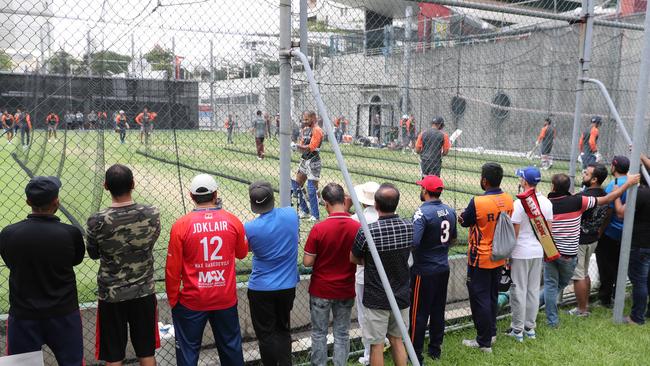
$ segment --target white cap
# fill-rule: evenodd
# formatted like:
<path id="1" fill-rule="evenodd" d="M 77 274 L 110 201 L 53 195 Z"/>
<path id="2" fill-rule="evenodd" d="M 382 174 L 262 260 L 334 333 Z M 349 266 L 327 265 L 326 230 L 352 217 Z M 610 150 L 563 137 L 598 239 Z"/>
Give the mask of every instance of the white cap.
<path id="1" fill-rule="evenodd" d="M 193 178 L 190 187 L 190 192 L 194 195 L 203 195 L 210 194 L 217 191 L 218 185 L 215 179 L 211 175 L 205 174 L 199 174 Z"/>
<path id="2" fill-rule="evenodd" d="M 125 113 L 122 109 L 121 111 L 120 109 L 119 114 L 124 114 Z"/>
<path id="3" fill-rule="evenodd" d="M 374 196 L 376 192 L 379 188 L 381 184 L 371 181 L 358 185 L 354 187 L 355 192 L 360 203 L 361 203 L 367 206 L 373 206 L 375 201 L 374 200 Z"/>
<path id="4" fill-rule="evenodd" d="M 405 113 L 402 117 L 402 119 L 407 119 L 410 117 L 406 114 Z"/>

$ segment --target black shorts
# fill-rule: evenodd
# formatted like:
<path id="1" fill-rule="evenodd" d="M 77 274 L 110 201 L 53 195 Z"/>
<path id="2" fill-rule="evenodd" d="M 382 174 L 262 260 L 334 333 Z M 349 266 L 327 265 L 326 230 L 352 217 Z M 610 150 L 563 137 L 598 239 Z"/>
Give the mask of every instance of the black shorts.
<path id="1" fill-rule="evenodd" d="M 130 331 L 131 343 L 138 358 L 155 356 L 155 349 L 160 347 L 158 324 L 157 301 L 154 294 L 145 297 L 114 303 L 98 300 L 96 332 L 96 359 L 110 362 L 118 362 L 124 360 L 127 341 L 127 327 Z"/>

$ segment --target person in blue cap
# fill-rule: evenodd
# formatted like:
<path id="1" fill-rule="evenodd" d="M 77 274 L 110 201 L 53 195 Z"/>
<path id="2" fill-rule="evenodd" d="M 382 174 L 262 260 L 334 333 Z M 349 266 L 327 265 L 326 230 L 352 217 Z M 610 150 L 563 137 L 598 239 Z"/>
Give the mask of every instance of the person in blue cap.
<path id="1" fill-rule="evenodd" d="M 510 290 L 510 304 L 512 312 L 511 328 L 506 331 L 506 335 L 513 337 L 517 342 L 523 342 L 525 336 L 530 339 L 536 339 L 536 320 L 539 308 L 539 291 L 544 253 L 541 245 L 533 229 L 528 216 L 525 211 L 521 199 L 514 202 L 512 220 L 517 241 L 511 256 L 511 274 L 512 284 Z M 519 185 L 525 191 L 534 190 L 541 181 L 541 173 L 538 168 L 529 166 L 518 170 L 514 173 L 520 178 Z M 553 220 L 553 209 L 551 201 L 536 190 L 536 195 L 540 210 L 550 228 Z"/>

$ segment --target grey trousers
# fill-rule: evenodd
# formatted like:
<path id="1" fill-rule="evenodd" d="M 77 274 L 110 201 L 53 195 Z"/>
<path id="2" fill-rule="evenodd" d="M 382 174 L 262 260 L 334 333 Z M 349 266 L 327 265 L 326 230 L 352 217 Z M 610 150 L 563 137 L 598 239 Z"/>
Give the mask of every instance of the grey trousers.
<path id="1" fill-rule="evenodd" d="M 512 284 L 510 290 L 510 303 L 512 314 L 512 318 L 511 327 L 518 332 L 524 330 L 524 327 L 530 329 L 535 329 L 536 325 L 536 318 L 538 314 L 542 266 L 543 258 L 536 258 L 534 259 L 511 259 L 511 274 Z"/>

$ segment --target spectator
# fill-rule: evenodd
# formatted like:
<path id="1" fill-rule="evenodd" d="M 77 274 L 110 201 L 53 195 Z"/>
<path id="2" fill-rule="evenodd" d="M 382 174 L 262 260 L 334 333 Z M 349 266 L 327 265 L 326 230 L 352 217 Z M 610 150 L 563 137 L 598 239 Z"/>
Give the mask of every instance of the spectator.
<path id="1" fill-rule="evenodd" d="M 598 296 L 601 305 L 608 308 L 613 306 L 612 302 L 612 298 L 614 294 L 619 261 L 623 224 L 623 219 L 618 217 L 614 211 L 614 204 L 609 205 L 609 211 L 607 223 L 604 233 L 599 239 L 599 243 L 596 249 L 596 256 L 600 281 L 600 287 L 598 292 Z M 629 170 L 629 159 L 624 156 L 615 156 L 612 161 L 611 166 L 611 173 L 614 178 L 605 188 L 605 192 L 609 193 L 613 191 L 615 186 L 620 186 L 624 184 L 628 178 L 627 174 Z M 621 199 L 624 205 L 627 195 L 624 193 Z"/>
<path id="2" fill-rule="evenodd" d="M 299 234 L 299 219 L 294 209 L 290 207 L 274 208 L 274 194 L 271 185 L 267 182 L 258 181 L 250 185 L 249 190 L 251 209 L 260 216 L 244 225 L 250 251 L 253 253 L 251 274 L 248 285 L 248 297 L 252 323 L 258 340 L 261 360 L 264 365 L 291 365 L 291 354 L 290 313 L 293 307 L 296 288 L 299 279 L 297 263 Z"/>
<path id="3" fill-rule="evenodd" d="M 442 128 L 444 128 L 444 119 L 441 117 L 433 117 L 431 128 L 420 133 L 417 139 L 415 146 L 416 151 L 421 157 L 421 174 L 424 176 L 431 175 L 440 176 L 442 165 L 442 157 L 447 155 L 451 146 L 448 135 L 442 132 Z"/>
<path id="4" fill-rule="evenodd" d="M 642 184 L 637 191 L 636 205 L 632 235 L 628 276 L 632 285 L 632 305 L 630 315 L 626 317 L 626 321 L 631 324 L 643 325 L 647 316 L 647 308 L 648 294 L 650 282 L 650 242 L 648 239 L 650 236 L 650 189 L 646 180 L 642 178 Z M 625 213 L 625 204 L 623 204 L 621 198 L 615 200 L 615 210 L 616 214 L 619 218 L 623 218 Z M 650 169 L 650 160 L 647 156 L 642 155 L 641 160 L 646 169 Z"/>
<path id="5" fill-rule="evenodd" d="M 377 267 L 370 253 L 366 236 L 361 228 L 356 236 L 355 242 L 350 255 L 350 260 L 356 264 L 364 264 L 364 283 L 363 304 L 365 308 L 365 325 L 363 337 L 367 339 L 371 345 L 370 365 L 384 365 L 383 357 L 384 341 L 387 335 L 390 342 L 393 361 L 396 366 L 405 366 L 407 362 L 407 357 L 398 321 L 403 321 L 407 329 L 410 300 L 409 271 L 408 261 L 413 239 L 413 225 L 410 221 L 400 218 L 395 212 L 399 202 L 400 194 L 398 189 L 390 183 L 383 183 L 375 194 L 375 207 L 379 216 L 378 221 L 369 225 L 369 229 L 394 294 L 402 319 L 398 320 L 391 311 L 387 296 L 382 285 Z"/>
<path id="6" fill-rule="evenodd" d="M 202 338 L 206 322 L 210 322 L 221 365 L 244 365 L 241 341 L 241 335 L 237 307 L 235 258 L 242 259 L 248 254 L 244 228 L 240 220 L 222 207 L 217 192 L 217 183 L 211 175 L 199 174 L 193 178 L 190 187 L 190 196 L 197 206 L 193 211 L 177 220 L 171 228 L 166 267 L 166 291 L 172 312 L 172 316 L 176 339 L 176 360 L 178 366 L 197 365 Z"/>
<path id="7" fill-rule="evenodd" d="M 591 288 L 591 283 L 589 273 L 589 265 L 591 257 L 595 253 L 603 224 L 607 215 L 607 207 L 603 206 L 599 206 L 588 210 L 582 214 L 581 221 L 581 228 L 579 240 L 579 249 L 577 257 L 577 263 L 572 277 L 577 304 L 575 308 L 569 311 L 569 314 L 579 316 L 589 316 L 589 296 Z M 583 185 L 585 188 L 580 194 L 584 196 L 600 197 L 606 195 L 606 191 L 602 189 L 602 184 L 608 176 L 606 167 L 602 164 L 590 164 L 583 172 Z"/>
<path id="8" fill-rule="evenodd" d="M 53 352 L 58 364 L 62 366 L 78 366 L 83 364 L 83 343 L 81 318 L 78 302 L 75 273 L 73 267 L 82 262 L 85 250 L 83 238 L 81 232 L 73 226 L 61 223 L 55 214 L 59 207 L 58 195 L 61 184 L 58 178 L 37 176 L 31 179 L 25 189 L 27 203 L 33 210 L 25 220 L 5 227 L 0 233 L 0 254 L 9 271 L 9 313 L 7 321 L 7 355 L 39 351 L 45 343 Z"/>
<path id="9" fill-rule="evenodd" d="M 262 116 L 262 113 L 259 109 L 256 113 L 256 117 L 253 121 L 253 125 L 257 152 L 257 159 L 261 161 L 264 157 L 264 141 L 267 131 L 267 123 Z"/>
<path id="10" fill-rule="evenodd" d="M 104 188 L 110 192 L 112 200 L 111 206 L 91 216 L 87 222 L 87 249 L 89 257 L 93 259 L 101 259 L 97 277 L 98 293 L 96 356 L 98 360 L 106 361 L 108 365 L 121 365 L 125 357 L 125 350 L 127 343 L 127 328 L 131 334 L 131 341 L 140 365 L 155 365 L 155 351 L 160 343 L 157 325 L 157 302 L 155 293 L 153 249 L 160 233 L 160 224 L 159 211 L 156 207 L 135 203 L 132 197 L 134 186 L 133 174 L 129 168 L 116 163 L 105 172 Z"/>
<path id="11" fill-rule="evenodd" d="M 334 365 L 341 366 L 347 365 L 349 350 L 349 334 L 351 311 L 354 304 L 355 292 L 355 272 L 356 268 L 349 260 L 349 254 L 360 226 L 358 222 L 352 219 L 347 212 L 344 190 L 339 184 L 329 183 L 323 189 L 321 194 L 325 204 L 325 208 L 329 215 L 327 219 L 314 225 L 308 236 L 304 250 L 303 264 L 307 267 L 313 267 L 309 289 L 312 332 L 312 342 L 311 361 L 313 365 L 327 365 L 327 336 L 329 323 L 330 309 L 333 317 L 333 331 L 334 335 L 333 360 Z"/>
<path id="12" fill-rule="evenodd" d="M 473 348 L 479 348 L 482 352 L 492 353 L 491 345 L 496 341 L 496 321 L 498 294 L 498 288 L 501 276 L 501 267 L 505 264 L 504 260 L 493 261 L 491 257 L 493 240 L 498 216 L 504 211 L 511 215 L 513 208 L 512 197 L 499 188 L 504 174 L 502 167 L 496 163 L 487 163 L 482 166 L 480 186 L 486 192 L 480 196 L 476 196 L 471 199 L 468 206 L 458 218 L 461 226 L 470 228 L 469 237 L 467 284 L 473 321 L 477 332 L 477 338 L 469 340 L 463 340 L 463 345 Z"/>
<path id="13" fill-rule="evenodd" d="M 544 263 L 544 293 L 543 302 L 546 306 L 545 310 L 548 324 L 551 328 L 556 328 L 559 324 L 559 320 L 557 307 L 558 295 L 562 294 L 563 290 L 568 284 L 574 272 L 576 264 L 576 257 L 579 251 L 580 222 L 582 214 L 593 207 L 609 204 L 622 195 L 628 187 L 639 182 L 639 176 L 630 177 L 623 186 L 602 197 L 595 197 L 569 194 L 570 184 L 570 178 L 565 174 L 555 174 L 552 178 L 552 190 L 548 196 L 553 206 L 553 218 L 552 235 L 555 241 L 560 257 L 553 261 Z"/>
<path id="14" fill-rule="evenodd" d="M 419 361 L 423 364 L 422 352 L 428 323 L 429 337 L 428 355 L 434 359 L 440 359 L 445 326 L 444 320 L 447 295 L 447 288 L 450 272 L 448 257 L 449 246 L 454 244 L 457 238 L 456 223 L 456 215 L 454 209 L 442 203 L 440 197 L 444 188 L 443 180 L 434 175 L 428 175 L 416 183 L 421 186 L 420 199 L 424 202 L 415 213 L 413 219 L 414 238 L 413 243 L 413 266 L 411 270 L 411 290 L 412 296 L 410 318 L 410 336 Z"/>
<path id="15" fill-rule="evenodd" d="M 521 200 L 517 200 L 514 204 L 512 220 L 517 240 L 510 260 L 512 284 L 510 290 L 510 303 L 512 314 L 511 327 L 505 334 L 512 337 L 519 342 L 523 342 L 524 335 L 530 339 L 536 339 L 536 323 L 539 307 L 539 300 L 542 265 L 544 254 L 541 244 L 531 225 L 530 220 L 525 210 Z M 535 166 L 516 170 L 516 175 L 520 178 L 519 185 L 525 191 L 534 190 L 540 210 L 549 227 L 552 228 L 553 210 L 552 203 L 535 188 L 541 181 L 541 172 Z"/>
<path id="16" fill-rule="evenodd" d="M 370 344 L 368 339 L 363 336 L 363 332 L 366 326 L 364 314 L 365 310 L 363 304 L 364 280 L 364 265 L 357 265 L 357 269 L 355 275 L 355 283 L 356 294 L 355 303 L 357 311 L 357 317 L 360 329 L 362 333 L 362 342 L 364 346 L 364 355 L 357 360 L 363 365 L 368 365 L 370 361 Z M 374 206 L 375 205 L 374 196 L 379 187 L 378 183 L 370 181 L 354 187 L 358 199 L 364 209 L 363 214 L 368 225 L 378 220 L 378 214 Z M 359 214 L 355 213 L 352 217 L 354 220 L 359 221 Z"/>

